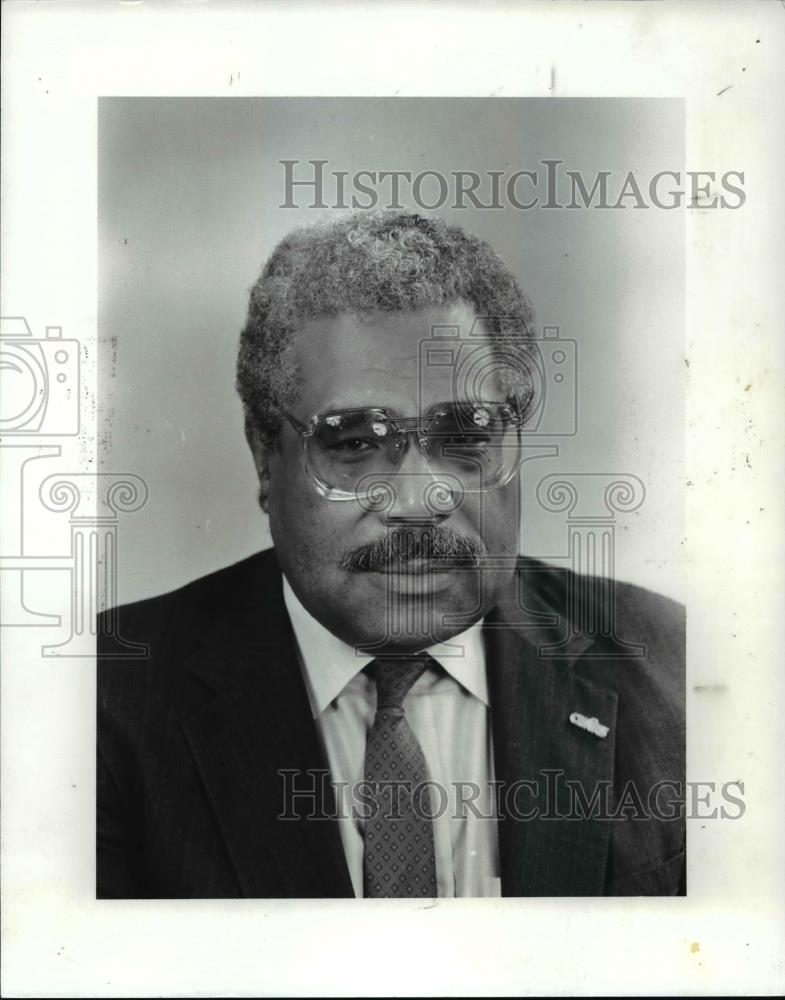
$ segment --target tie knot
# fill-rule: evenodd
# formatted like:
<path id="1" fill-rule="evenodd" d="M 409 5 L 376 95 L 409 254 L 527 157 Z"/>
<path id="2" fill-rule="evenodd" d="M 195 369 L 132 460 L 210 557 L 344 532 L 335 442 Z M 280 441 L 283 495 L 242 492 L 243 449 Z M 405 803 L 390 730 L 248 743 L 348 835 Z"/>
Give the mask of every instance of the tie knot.
<path id="1" fill-rule="evenodd" d="M 406 695 L 416 681 L 428 667 L 431 658 L 426 654 L 419 654 L 409 657 L 392 659 L 378 658 L 372 661 L 366 668 L 367 673 L 375 679 L 377 694 L 377 711 L 386 708 L 401 708 Z"/>

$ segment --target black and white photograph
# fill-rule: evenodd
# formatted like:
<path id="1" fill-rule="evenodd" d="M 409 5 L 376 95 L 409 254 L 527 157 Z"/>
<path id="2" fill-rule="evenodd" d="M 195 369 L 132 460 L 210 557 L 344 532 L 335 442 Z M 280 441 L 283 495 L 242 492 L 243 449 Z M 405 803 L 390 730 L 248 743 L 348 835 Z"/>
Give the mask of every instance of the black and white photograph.
<path id="1" fill-rule="evenodd" d="M 765 995 L 783 986 L 781 725 L 782 469 L 782 140 L 773 130 L 785 52 L 780 3 L 534 3 L 361 5 L 348 3 L 8 3 L 2 68 L 9 98 L 3 110 L 2 503 L 4 996 L 503 995 Z"/>
<path id="2" fill-rule="evenodd" d="M 104 897 L 673 895 L 685 892 L 685 635 L 681 560 L 685 382 L 683 202 L 707 180 L 684 171 L 684 106 L 678 101 L 455 99 L 106 99 L 99 105 L 99 422 L 104 468 L 134 468 L 150 497 L 117 549 L 117 607 L 104 611 L 99 637 L 97 893 Z M 746 195 L 736 176 L 723 178 L 725 209 L 738 208 Z"/>

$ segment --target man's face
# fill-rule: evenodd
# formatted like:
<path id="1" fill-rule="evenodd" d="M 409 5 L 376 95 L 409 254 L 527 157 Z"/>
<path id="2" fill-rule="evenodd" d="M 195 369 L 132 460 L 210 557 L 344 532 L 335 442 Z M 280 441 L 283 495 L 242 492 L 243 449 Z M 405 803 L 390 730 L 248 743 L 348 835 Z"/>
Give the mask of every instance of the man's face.
<path id="1" fill-rule="evenodd" d="M 415 651 L 456 634 L 489 611 L 512 576 L 518 540 L 518 477 L 507 486 L 485 493 L 457 495 L 454 503 L 434 512 L 426 487 L 439 477 L 412 437 L 390 479 L 395 500 L 380 510 L 354 499 L 336 501 L 321 496 L 305 466 L 302 438 L 284 421 L 276 453 L 256 455 L 276 553 L 287 579 L 305 608 L 330 631 L 352 645 L 386 650 Z M 450 366 L 422 370 L 420 346 L 437 324 L 458 327 L 465 339 L 476 317 L 468 306 L 457 304 L 409 312 L 379 313 L 362 319 L 348 314 L 311 321 L 299 332 L 295 343 L 302 379 L 300 397 L 292 413 L 303 425 L 320 412 L 372 406 L 386 408 L 403 417 L 414 417 L 441 403 L 460 401 Z M 415 532 L 449 532 L 492 556 L 507 556 L 502 569 L 479 565 L 448 568 L 433 560 L 390 560 L 371 569 L 346 568 L 347 557 L 407 526 Z M 472 351 L 492 355 L 491 342 L 472 337 Z M 493 379 L 491 391 L 499 403 L 506 397 Z"/>

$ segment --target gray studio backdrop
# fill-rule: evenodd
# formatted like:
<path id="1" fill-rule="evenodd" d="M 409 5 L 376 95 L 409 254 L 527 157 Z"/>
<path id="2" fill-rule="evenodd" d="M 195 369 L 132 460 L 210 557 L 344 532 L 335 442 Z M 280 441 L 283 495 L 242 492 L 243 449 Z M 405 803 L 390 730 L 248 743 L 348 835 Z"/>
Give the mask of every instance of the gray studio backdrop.
<path id="1" fill-rule="evenodd" d="M 150 489 L 146 507 L 123 518 L 119 531 L 118 598 L 124 602 L 166 591 L 269 545 L 266 522 L 257 505 L 254 469 L 243 438 L 241 409 L 233 389 L 235 355 L 250 286 L 275 243 L 293 227 L 326 213 L 306 207 L 286 209 L 282 160 L 328 160 L 327 170 L 475 171 L 544 170 L 543 159 L 558 159 L 590 180 L 605 169 L 618 178 L 633 170 L 645 182 L 659 170 L 684 170 L 684 113 L 680 101 L 628 99 L 104 98 L 99 102 L 99 460 L 102 470 L 140 474 Z M 684 411 L 684 213 L 635 207 L 628 201 L 623 209 L 455 209 L 446 205 L 436 213 L 489 241 L 501 253 L 532 299 L 540 326 L 559 326 L 561 337 L 577 341 L 578 434 L 558 440 L 560 455 L 523 466 L 523 551 L 563 563 L 568 544 L 567 514 L 544 510 L 535 493 L 542 478 L 560 472 L 589 487 L 592 472 L 635 475 L 645 484 L 646 498 L 636 511 L 616 515 L 615 575 L 685 599 L 682 576 Z M 407 185 L 400 201 L 415 210 Z M 422 187 L 422 198 L 434 199 L 434 187 Z"/>

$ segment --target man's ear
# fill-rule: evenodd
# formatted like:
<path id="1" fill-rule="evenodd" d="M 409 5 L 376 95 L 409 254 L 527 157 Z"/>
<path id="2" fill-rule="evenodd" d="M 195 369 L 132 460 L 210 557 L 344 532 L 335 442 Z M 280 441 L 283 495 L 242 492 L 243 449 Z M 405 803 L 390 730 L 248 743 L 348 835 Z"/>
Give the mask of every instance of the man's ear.
<path id="1" fill-rule="evenodd" d="M 245 429 L 245 435 L 254 460 L 260 487 L 258 496 L 260 506 L 265 513 L 269 513 L 268 507 L 270 484 L 270 451 L 261 440 L 257 432 L 246 422 Z"/>

